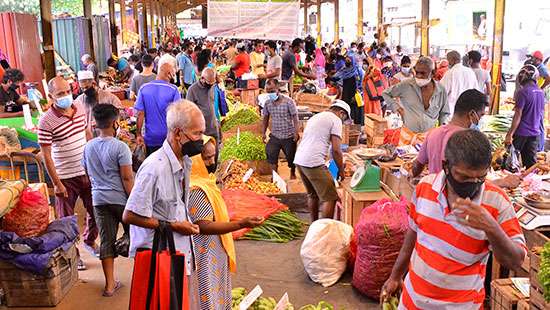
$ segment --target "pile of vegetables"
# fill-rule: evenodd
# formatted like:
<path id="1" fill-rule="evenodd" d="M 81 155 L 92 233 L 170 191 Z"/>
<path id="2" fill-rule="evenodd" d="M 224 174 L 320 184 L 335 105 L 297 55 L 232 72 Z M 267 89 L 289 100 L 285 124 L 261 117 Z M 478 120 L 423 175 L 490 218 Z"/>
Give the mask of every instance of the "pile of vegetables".
<path id="1" fill-rule="evenodd" d="M 250 160 L 263 160 L 267 159 L 265 151 L 265 146 L 260 136 L 257 136 L 251 133 L 247 132 L 243 132 L 239 134 L 241 135 L 236 135 L 229 138 L 224 142 L 223 148 L 220 154 L 221 161 L 232 159 L 247 161 Z"/>
<path id="2" fill-rule="evenodd" d="M 550 302 L 550 242 L 547 242 L 544 246 L 541 253 L 540 268 L 538 275 L 539 280 L 544 290 L 544 298 L 546 302 Z"/>
<path id="3" fill-rule="evenodd" d="M 334 306 L 331 304 L 325 301 L 320 301 L 317 305 L 313 305 L 313 304 L 306 305 L 300 308 L 299 310 L 334 310 Z"/>
<path id="4" fill-rule="evenodd" d="M 244 235 L 242 239 L 283 243 L 288 242 L 303 236 L 303 227 L 305 223 L 298 218 L 292 212 L 285 210 L 273 214 L 259 226 L 254 228 Z"/>
<path id="5" fill-rule="evenodd" d="M 490 131 L 497 132 L 501 132 L 503 133 L 508 132 L 509 128 L 510 129 L 513 117 L 513 114 L 497 114 L 499 115 L 484 116 L 487 118 L 486 129 Z"/>
<path id="6" fill-rule="evenodd" d="M 239 109 L 234 112 L 230 112 L 225 118 L 222 125 L 222 131 L 225 132 L 237 126 L 242 125 L 247 125 L 252 124 L 259 121 L 260 117 L 256 111 L 251 107 L 246 106 Z"/>
<path id="7" fill-rule="evenodd" d="M 391 297 L 385 300 L 384 301 L 382 305 L 382 310 L 398 310 L 399 300 L 397 297 L 393 296 L 391 296 Z"/>
<path id="8" fill-rule="evenodd" d="M 260 194 L 279 194 L 280 190 L 275 183 L 259 181 L 255 175 L 255 173 L 246 181 L 248 182 L 243 182 L 243 178 L 249 168 L 247 164 L 243 162 L 238 161 L 234 161 L 231 165 L 227 174 L 227 177 L 223 177 L 224 189 L 241 189 L 250 190 Z"/>
<path id="9" fill-rule="evenodd" d="M 267 297 L 260 297 L 247 309 L 252 310 L 271 310 L 275 309 L 277 302 L 274 298 L 270 297 L 266 298 Z M 240 304 L 244 298 L 248 294 L 245 288 L 240 287 L 238 288 L 232 288 L 232 310 L 238 310 Z M 294 307 L 292 305 L 288 305 L 285 310 L 294 310 Z"/>
<path id="10" fill-rule="evenodd" d="M 489 139 L 492 147 L 492 151 L 494 151 L 500 148 L 504 147 L 504 135 L 503 135 L 499 133 L 487 133 L 487 136 Z"/>

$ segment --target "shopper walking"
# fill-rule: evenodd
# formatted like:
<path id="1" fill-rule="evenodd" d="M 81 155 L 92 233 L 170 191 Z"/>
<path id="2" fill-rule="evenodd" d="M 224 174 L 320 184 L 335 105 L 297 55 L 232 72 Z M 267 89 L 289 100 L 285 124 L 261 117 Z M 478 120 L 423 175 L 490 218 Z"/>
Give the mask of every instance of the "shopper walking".
<path id="1" fill-rule="evenodd" d="M 41 117 L 38 127 L 38 141 L 48 174 L 54 185 L 56 213 L 58 217 L 64 217 L 74 215 L 76 200 L 80 197 L 86 210 L 86 227 L 83 237 L 85 246 L 95 256 L 97 252 L 97 247 L 95 243 L 98 233 L 93 210 L 90 182 L 81 163 L 86 142 L 86 114 L 83 106 L 77 102 L 73 103 L 71 88 L 68 82 L 62 77 L 58 76 L 49 81 L 48 88 L 50 98 L 53 102 L 52 107 Z M 78 267 L 81 271 L 86 268 L 80 259 Z"/>
<path id="2" fill-rule="evenodd" d="M 167 131 L 166 120 L 166 111 L 169 105 L 181 99 L 179 91 L 175 85 L 170 84 L 170 80 L 176 75 L 176 68 L 169 63 L 163 63 L 159 69 L 157 79 L 142 86 L 139 92 L 134 108 L 137 112 L 136 142 L 140 145 L 145 145 L 147 156 L 160 148 L 166 138 Z M 145 132 L 142 131 L 145 124 Z"/>
<path id="3" fill-rule="evenodd" d="M 128 146 L 116 138 L 116 133 L 118 126 L 119 110 L 110 104 L 98 104 L 92 110 L 99 136 L 89 141 L 84 149 L 83 159 L 82 163 L 91 183 L 92 191 L 92 200 L 96 222 L 99 228 L 100 244 L 99 252 L 105 279 L 105 284 L 103 296 L 110 297 L 122 286 L 121 282 L 115 280 L 114 269 L 114 260 L 118 255 L 115 245 L 119 225 L 122 221 L 122 216 L 128 197 L 132 190 L 134 181 L 132 166 L 132 155 Z M 129 237 L 129 226 L 124 225 L 125 236 Z"/>
<path id="4" fill-rule="evenodd" d="M 475 74 L 471 68 L 465 67 L 462 63 L 461 55 L 456 51 L 447 52 L 447 60 L 448 60 L 450 69 L 446 72 L 441 81 L 441 83 L 446 90 L 449 104 L 449 111 L 451 115 L 453 114 L 455 105 L 458 98 L 465 90 L 472 89 L 477 89 L 478 85 L 477 79 Z"/>
<path id="5" fill-rule="evenodd" d="M 355 65 L 354 60 L 352 56 L 347 56 L 345 59 L 345 66 L 340 69 L 336 73 L 333 78 L 337 78 L 342 86 L 342 94 L 341 99 L 345 102 L 350 106 L 351 110 L 351 118 L 355 124 L 363 125 L 364 121 L 364 106 L 359 107 L 355 99 L 355 96 L 357 92 L 357 82 L 360 77 L 359 73 Z"/>
<path id="6" fill-rule="evenodd" d="M 196 82 L 189 88 L 186 99 L 196 104 L 202 112 L 206 123 L 206 127 L 205 134 L 212 137 L 218 141 L 220 141 L 220 127 L 214 109 L 214 86 L 216 82 L 216 73 L 214 69 L 210 68 L 205 68 L 202 72 L 200 80 Z"/>
<path id="7" fill-rule="evenodd" d="M 490 73 L 486 70 L 482 69 L 480 64 L 481 60 L 481 53 L 477 51 L 471 50 L 473 51 L 468 52 L 469 66 L 474 72 L 478 81 L 476 89 L 486 94 L 489 99 L 492 95 L 491 87 L 492 88 L 491 84 L 491 80 Z"/>
<path id="8" fill-rule="evenodd" d="M 130 88 L 130 99 L 136 99 L 140 89 L 143 85 L 155 80 L 157 75 L 153 73 L 154 64 L 154 60 L 151 55 L 146 54 L 142 57 L 141 64 L 143 69 L 141 73 L 133 77 Z"/>

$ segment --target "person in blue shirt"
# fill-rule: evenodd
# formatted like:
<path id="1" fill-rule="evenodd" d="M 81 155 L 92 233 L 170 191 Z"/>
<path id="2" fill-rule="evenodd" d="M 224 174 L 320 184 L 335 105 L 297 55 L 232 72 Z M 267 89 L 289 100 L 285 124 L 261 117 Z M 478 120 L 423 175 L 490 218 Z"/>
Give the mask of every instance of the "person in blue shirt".
<path id="1" fill-rule="evenodd" d="M 125 83 L 129 81 L 133 74 L 133 70 L 130 66 L 128 62 L 125 58 L 122 57 L 117 59 L 113 58 L 109 58 L 107 63 L 109 67 L 111 67 L 115 69 L 119 75 L 117 82 L 121 83 Z"/>
<path id="2" fill-rule="evenodd" d="M 167 135 L 166 114 L 167 109 L 171 104 L 180 100 L 181 96 L 177 87 L 169 82 L 176 74 L 176 69 L 170 62 L 166 62 L 160 65 L 159 71 L 155 80 L 143 85 L 140 89 L 134 108 L 137 112 L 137 121 L 136 140 L 139 145 L 145 145 L 147 156 L 148 156 L 161 147 Z M 145 132 L 141 131 L 145 123 Z"/>
<path id="3" fill-rule="evenodd" d="M 196 78 L 195 69 L 191 56 L 193 52 L 193 48 L 192 43 L 188 42 L 184 44 L 182 52 L 179 54 L 177 59 L 179 71 L 183 77 L 182 78 L 185 88 L 185 89 L 189 89 L 190 86 L 194 83 Z"/>

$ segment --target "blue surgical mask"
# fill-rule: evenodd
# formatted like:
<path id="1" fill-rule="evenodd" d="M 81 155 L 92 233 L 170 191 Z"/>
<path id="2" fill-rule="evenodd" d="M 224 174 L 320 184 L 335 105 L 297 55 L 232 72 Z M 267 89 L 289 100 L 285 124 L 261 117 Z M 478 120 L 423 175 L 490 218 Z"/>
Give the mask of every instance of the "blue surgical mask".
<path id="1" fill-rule="evenodd" d="M 477 116 L 477 112 L 474 111 L 474 113 L 478 119 L 477 123 L 476 123 L 472 121 L 471 120 L 471 124 L 469 128 L 477 131 L 481 131 L 480 129 L 479 122 L 480 120 L 478 114 Z"/>
<path id="2" fill-rule="evenodd" d="M 277 100 L 279 96 L 278 93 L 268 93 L 268 97 L 270 100 L 275 101 Z"/>
<path id="3" fill-rule="evenodd" d="M 73 102 L 73 98 L 71 94 L 68 95 L 60 98 L 59 97 L 56 101 L 55 105 L 61 109 L 65 109 L 69 108 L 72 104 Z"/>

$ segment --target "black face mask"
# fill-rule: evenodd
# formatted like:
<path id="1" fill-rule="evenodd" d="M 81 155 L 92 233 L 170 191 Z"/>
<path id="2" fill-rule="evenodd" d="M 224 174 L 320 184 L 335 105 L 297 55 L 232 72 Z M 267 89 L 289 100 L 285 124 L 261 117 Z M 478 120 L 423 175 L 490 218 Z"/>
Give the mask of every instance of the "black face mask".
<path id="1" fill-rule="evenodd" d="M 216 164 L 214 164 L 206 166 L 206 168 L 209 174 L 210 173 L 215 173 L 216 171 Z"/>
<path id="2" fill-rule="evenodd" d="M 182 154 L 191 157 L 200 154 L 202 151 L 204 146 L 202 138 L 196 141 L 191 140 L 187 135 L 185 136 L 189 139 L 190 139 L 189 141 L 181 145 L 182 149 Z"/>
<path id="3" fill-rule="evenodd" d="M 446 177 L 450 185 L 455 193 L 460 197 L 464 199 L 468 198 L 472 199 L 478 195 L 482 186 L 484 182 L 458 182 L 452 175 L 451 170 L 446 164 L 446 170 L 445 168 Z"/>
<path id="4" fill-rule="evenodd" d="M 204 82 L 202 82 L 202 84 L 205 88 L 209 89 L 214 85 Z"/>
<path id="5" fill-rule="evenodd" d="M 88 97 L 92 97 L 93 98 L 97 97 L 97 89 L 96 91 L 95 87 L 90 87 L 84 90 L 84 94 Z"/>
<path id="6" fill-rule="evenodd" d="M 9 87 L 11 90 L 16 91 L 19 87 L 19 85 L 13 84 L 12 83 Z"/>

